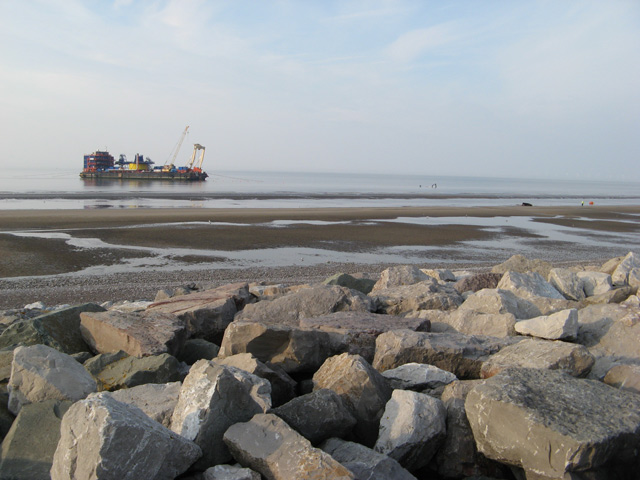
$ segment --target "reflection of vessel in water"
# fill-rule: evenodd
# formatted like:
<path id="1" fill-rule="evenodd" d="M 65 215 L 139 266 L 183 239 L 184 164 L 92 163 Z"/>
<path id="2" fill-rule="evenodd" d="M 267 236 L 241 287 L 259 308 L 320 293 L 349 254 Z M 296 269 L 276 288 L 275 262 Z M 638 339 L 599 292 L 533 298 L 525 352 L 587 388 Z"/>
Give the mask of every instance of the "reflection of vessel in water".
<path id="1" fill-rule="evenodd" d="M 179 142 L 171 162 L 161 166 L 153 166 L 154 162 L 140 154 L 136 154 L 134 161 L 128 161 L 125 155 L 120 155 L 119 160 L 115 161 L 113 156 L 106 151 L 96 151 L 91 154 L 84 156 L 84 168 L 80 174 L 80 178 L 91 179 L 163 180 L 178 181 L 203 181 L 209 176 L 202 169 L 205 147 L 199 144 L 194 144 L 194 149 L 190 160 L 185 167 L 175 167 L 174 162 L 183 139 L 189 127 L 187 125 Z M 198 151 L 202 152 L 196 161 Z"/>

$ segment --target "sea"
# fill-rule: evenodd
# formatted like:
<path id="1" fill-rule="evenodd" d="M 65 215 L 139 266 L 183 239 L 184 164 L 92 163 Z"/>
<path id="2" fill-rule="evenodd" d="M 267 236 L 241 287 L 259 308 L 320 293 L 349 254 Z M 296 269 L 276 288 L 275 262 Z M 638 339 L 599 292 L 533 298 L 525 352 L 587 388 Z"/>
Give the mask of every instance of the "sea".
<path id="1" fill-rule="evenodd" d="M 26 173 L 9 173 L 0 178 L 0 209 L 167 208 L 270 208 L 313 207 L 472 206 L 499 206 L 526 203 L 543 206 L 587 205 L 640 205 L 640 182 L 544 179 L 393 174 L 388 175 L 356 173 L 229 171 L 210 172 L 210 176 L 205 182 L 170 182 L 119 180 L 92 180 L 79 178 L 77 171 L 54 170 L 48 172 Z"/>

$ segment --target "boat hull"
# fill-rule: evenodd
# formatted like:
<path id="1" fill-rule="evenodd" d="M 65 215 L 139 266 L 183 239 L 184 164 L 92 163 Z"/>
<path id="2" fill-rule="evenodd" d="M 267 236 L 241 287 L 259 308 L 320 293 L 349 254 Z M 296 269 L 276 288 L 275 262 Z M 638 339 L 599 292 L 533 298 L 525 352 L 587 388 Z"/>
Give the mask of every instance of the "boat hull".
<path id="1" fill-rule="evenodd" d="M 143 171 L 123 170 L 113 170 L 109 171 L 80 172 L 80 177 L 84 179 L 127 180 L 137 180 L 152 181 L 156 180 L 169 181 L 204 181 L 208 176 L 206 172 L 196 172 L 192 171 L 184 172 L 177 171 L 173 172 Z"/>

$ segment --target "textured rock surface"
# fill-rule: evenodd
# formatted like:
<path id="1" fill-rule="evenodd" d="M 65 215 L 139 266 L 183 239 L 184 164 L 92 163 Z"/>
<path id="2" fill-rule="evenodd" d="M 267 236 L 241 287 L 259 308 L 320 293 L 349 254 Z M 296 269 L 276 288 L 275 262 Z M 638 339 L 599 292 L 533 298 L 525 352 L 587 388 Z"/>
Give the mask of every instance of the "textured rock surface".
<path id="1" fill-rule="evenodd" d="M 456 282 L 453 286 L 458 292 L 462 293 L 470 291 L 475 293 L 476 292 L 483 289 L 495 289 L 503 275 L 502 273 L 496 273 L 491 272 L 487 273 L 480 273 L 471 275 L 463 278 Z"/>
<path id="2" fill-rule="evenodd" d="M 219 465 L 208 468 L 203 474 L 203 480 L 261 480 L 261 476 L 259 473 L 247 468 L 243 468 L 239 466 L 231 465 Z"/>
<path id="3" fill-rule="evenodd" d="M 366 447 L 358 443 L 351 442 L 336 438 L 332 438 L 323 443 L 320 448 L 324 451 L 329 454 L 353 473 L 357 479 L 378 480 L 415 480 L 414 476 L 400 465 L 397 461 L 387 455 L 382 454 Z"/>
<path id="4" fill-rule="evenodd" d="M 516 323 L 515 317 L 512 313 L 496 314 L 480 313 L 467 309 L 461 308 L 443 316 L 438 321 L 445 323 L 458 332 L 470 335 L 482 335 L 498 337 L 506 337 L 516 335 L 515 325 Z"/>
<path id="5" fill-rule="evenodd" d="M 173 382 L 164 384 L 146 384 L 116 391 L 109 394 L 118 401 L 135 406 L 144 412 L 147 416 L 168 428 L 169 428 L 172 415 L 178 400 L 181 387 L 181 382 Z"/>
<path id="6" fill-rule="evenodd" d="M 75 401 L 84 398 L 89 394 L 97 390 L 96 383 L 87 370 L 73 358 L 54 349 L 43 345 L 35 345 L 27 347 L 19 347 L 14 350 L 14 359 L 12 365 L 11 377 L 8 385 L 9 397 L 8 407 L 12 413 L 17 414 L 24 405 L 47 400 L 66 400 Z"/>
<path id="7" fill-rule="evenodd" d="M 493 337 L 472 336 L 456 333 L 432 333 L 414 332 L 406 330 L 399 330 L 385 333 L 379 336 L 376 343 L 376 353 L 373 366 L 376 370 L 381 371 L 392 369 L 411 362 L 431 364 L 450 372 L 462 379 L 480 378 L 480 372 L 483 362 L 502 348 L 517 341 L 512 338 L 501 339 Z"/>
<path id="8" fill-rule="evenodd" d="M 71 401 L 48 400 L 43 402 L 26 405 L 21 409 L 2 444 L 0 455 L 0 478 L 4 479 L 25 480 L 48 480 L 53 458 L 60 436 L 60 426 L 63 415 L 71 405 Z"/>
<path id="9" fill-rule="evenodd" d="M 187 338 L 187 331 L 184 323 L 173 315 L 158 313 L 126 313 L 113 310 L 106 312 L 82 312 L 80 329 L 84 339 L 95 353 L 112 353 L 122 350 L 133 356 L 139 357 L 164 353 L 175 355 L 182 347 Z"/>
<path id="10" fill-rule="evenodd" d="M 640 441 L 640 396 L 615 389 L 599 382 L 574 378 L 561 372 L 525 369 L 512 369 L 494 377 L 473 388 L 465 400 L 466 412 L 479 449 L 485 455 L 500 462 L 521 467 L 531 474 L 545 475 L 549 478 L 564 478 L 565 472 L 577 472 L 610 464 L 635 461 Z"/>
<path id="11" fill-rule="evenodd" d="M 613 288 L 612 285 L 611 275 L 606 273 L 594 271 L 582 271 L 576 273 L 576 274 L 582 283 L 582 286 L 586 296 L 588 297 L 605 293 L 609 291 Z"/>
<path id="12" fill-rule="evenodd" d="M 232 425 L 224 434 L 224 440 L 236 459 L 241 463 L 260 473 L 266 478 L 272 480 L 315 480 L 330 479 L 340 480 L 355 479 L 354 474 L 322 450 L 313 447 L 310 442 L 296 432 L 277 416 L 272 414 L 257 414 L 249 422 Z"/>
<path id="13" fill-rule="evenodd" d="M 518 319 L 527 319 L 542 315 L 541 309 L 534 304 L 524 299 L 519 297 L 512 292 L 507 290 L 489 289 L 483 289 L 466 298 L 459 310 L 469 310 L 477 314 L 490 314 L 494 315 L 501 314 L 511 314 Z"/>
<path id="14" fill-rule="evenodd" d="M 310 441 L 315 445 L 330 437 L 345 437 L 356 424 L 356 419 L 350 412 L 339 395 L 332 390 L 323 388 L 296 398 L 281 406 L 270 411 L 281 418 L 290 426 Z"/>
<path id="15" fill-rule="evenodd" d="M 463 300 L 460 294 L 452 287 L 440 285 L 433 279 L 429 277 L 429 280 L 414 284 L 391 287 L 384 289 L 375 289 L 368 295 L 375 301 L 375 310 L 379 313 L 384 313 L 390 315 L 404 315 L 410 312 L 421 310 L 452 310 L 456 308 L 461 304 Z"/>
<path id="16" fill-rule="evenodd" d="M 605 383 L 614 387 L 634 392 L 640 394 L 640 365 L 636 364 L 637 365 L 619 365 L 615 366 L 608 371 L 604 378 Z"/>
<path id="17" fill-rule="evenodd" d="M 389 381 L 389 385 L 394 389 L 421 391 L 425 389 L 434 389 L 448 384 L 458 379 L 455 375 L 447 371 L 431 365 L 419 363 L 408 363 L 381 373 Z"/>
<path id="18" fill-rule="evenodd" d="M 345 287 L 324 285 L 319 285 L 297 291 L 275 299 L 269 302 L 261 302 L 247 306 L 236 315 L 236 321 L 254 320 L 264 324 L 298 326 L 300 319 L 319 316 L 340 311 L 351 311 L 368 312 L 373 310 L 371 299 L 359 292 Z"/>
<path id="19" fill-rule="evenodd" d="M 531 260 L 521 255 L 514 255 L 501 264 L 497 265 L 492 268 L 492 272 L 503 274 L 509 271 L 522 273 L 535 272 L 539 274 L 544 278 L 548 278 L 549 272 L 551 268 L 551 264 L 545 261 L 536 259 Z"/>
<path id="20" fill-rule="evenodd" d="M 524 335 L 528 335 L 540 338 L 552 340 L 573 340 L 577 338 L 578 332 L 578 312 L 575 308 L 554 313 L 548 316 L 543 316 L 517 322 L 514 327 L 517 332 Z"/>
<path id="21" fill-rule="evenodd" d="M 563 295 L 548 282 L 539 274 L 530 272 L 522 273 L 508 271 L 503 276 L 499 283 L 497 288 L 510 291 L 519 296 L 526 299 L 533 297 L 545 297 L 555 299 L 564 299 Z"/>
<path id="22" fill-rule="evenodd" d="M 92 359 L 86 362 L 87 368 L 91 371 L 98 383 L 101 390 L 113 391 L 122 388 L 130 388 L 149 383 L 163 383 L 179 381 L 183 375 L 178 361 L 172 355 L 164 354 L 139 358 L 127 355 L 123 351 L 115 354 L 105 354 L 106 358 L 103 364 L 100 357 Z"/>
<path id="23" fill-rule="evenodd" d="M 121 480 L 155 479 L 172 479 L 185 471 L 201 454 L 200 448 L 192 442 L 174 433 L 148 417 L 138 408 L 117 401 L 107 394 L 96 394 L 72 405 L 62 419 L 60 440 L 55 453 L 51 473 L 52 480 L 93 478 Z"/>
<path id="24" fill-rule="evenodd" d="M 205 360 L 199 360 L 191 368 L 183 383 L 171 421 L 171 430 L 201 446 L 204 454 L 195 466 L 204 469 L 231 460 L 231 456 L 223 440 L 223 434 L 232 424 L 249 420 L 254 414 L 265 412 L 271 407 L 270 386 L 268 381 L 237 368 L 221 365 Z"/>
<path id="25" fill-rule="evenodd" d="M 328 388 L 338 394 L 357 421 L 353 431 L 360 442 L 368 446 L 372 446 L 377 436 L 379 424 L 385 405 L 391 396 L 392 391 L 387 380 L 360 356 L 346 353 L 329 358 L 313 376 L 314 390 Z"/>
<path id="26" fill-rule="evenodd" d="M 571 270 L 564 268 L 554 268 L 550 270 L 548 279 L 550 284 L 563 295 L 566 299 L 578 301 L 583 300 L 586 295 L 584 289 L 584 283 L 576 273 Z"/>
<path id="27" fill-rule="evenodd" d="M 399 265 L 388 268 L 382 272 L 379 279 L 375 284 L 372 290 L 374 292 L 385 289 L 414 284 L 426 281 L 432 282 L 435 280 L 413 265 Z"/>
<path id="28" fill-rule="evenodd" d="M 629 284 L 629 276 L 631 272 L 635 269 L 640 269 L 640 256 L 639 256 L 632 252 L 629 252 L 623 259 L 611 275 L 613 284 L 616 285 L 625 285 Z"/>
<path id="29" fill-rule="evenodd" d="M 197 338 L 187 339 L 177 357 L 178 360 L 190 365 L 201 359 L 211 360 L 218 355 L 220 348 L 218 345 L 203 339 Z"/>
<path id="30" fill-rule="evenodd" d="M 342 273 L 338 273 L 322 282 L 327 285 L 335 285 L 344 287 L 361 292 L 366 295 L 371 291 L 376 282 L 375 280 L 364 278 L 357 278 L 351 275 Z"/>
<path id="31" fill-rule="evenodd" d="M 483 378 L 490 377 L 509 367 L 522 367 L 534 369 L 563 370 L 569 374 L 578 377 L 587 375 L 595 361 L 593 355 L 583 346 L 560 341 L 550 341 L 534 339 L 525 339 L 513 345 L 505 347 L 491 357 L 483 364 L 481 372 Z"/>
<path id="32" fill-rule="evenodd" d="M 393 458 L 410 471 L 415 470 L 427 465 L 444 440 L 446 433 L 446 410 L 441 401 L 428 395 L 416 392 L 401 390 L 394 390 L 391 398 L 387 404 L 380 422 L 379 436 L 374 449 Z"/>

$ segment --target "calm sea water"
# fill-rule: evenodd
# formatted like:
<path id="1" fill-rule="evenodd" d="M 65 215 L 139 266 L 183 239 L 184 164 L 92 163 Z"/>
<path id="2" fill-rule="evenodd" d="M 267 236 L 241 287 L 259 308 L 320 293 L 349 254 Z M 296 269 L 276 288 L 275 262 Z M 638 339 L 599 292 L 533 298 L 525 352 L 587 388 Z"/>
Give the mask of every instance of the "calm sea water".
<path id="1" fill-rule="evenodd" d="M 387 206 L 410 205 L 418 206 L 503 205 L 527 202 L 539 205 L 573 205 L 592 201 L 597 204 L 614 205 L 640 204 L 640 182 L 584 181 L 458 177 L 418 175 L 391 175 L 283 172 L 215 172 L 204 182 L 192 183 L 172 182 L 100 181 L 79 179 L 77 171 L 52 171 L 29 174 L 7 174 L 0 179 L 0 209 L 144 207 L 250 207 L 331 206 Z"/>

